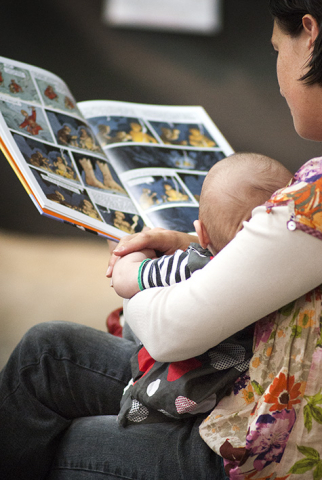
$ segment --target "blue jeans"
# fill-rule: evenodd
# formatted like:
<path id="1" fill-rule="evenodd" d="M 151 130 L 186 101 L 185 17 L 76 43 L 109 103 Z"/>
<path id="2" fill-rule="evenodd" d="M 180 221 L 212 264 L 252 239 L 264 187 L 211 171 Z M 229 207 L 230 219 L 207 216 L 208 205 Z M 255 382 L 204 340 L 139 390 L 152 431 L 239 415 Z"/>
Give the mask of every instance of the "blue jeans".
<path id="1" fill-rule="evenodd" d="M 12 354 L 6 366 L 0 374 L 0 476 L 1 480 L 20 479 L 76 480 L 121 479 L 152 480 L 204 479 L 221 480 L 225 478 L 220 458 L 203 442 L 198 433 L 201 418 L 171 423 L 136 425 L 123 428 L 118 425 L 116 418 L 122 393 L 131 376 L 129 361 L 136 345 L 128 340 L 115 337 L 103 332 L 71 323 L 54 322 L 41 324 L 31 329 L 23 338 Z"/>

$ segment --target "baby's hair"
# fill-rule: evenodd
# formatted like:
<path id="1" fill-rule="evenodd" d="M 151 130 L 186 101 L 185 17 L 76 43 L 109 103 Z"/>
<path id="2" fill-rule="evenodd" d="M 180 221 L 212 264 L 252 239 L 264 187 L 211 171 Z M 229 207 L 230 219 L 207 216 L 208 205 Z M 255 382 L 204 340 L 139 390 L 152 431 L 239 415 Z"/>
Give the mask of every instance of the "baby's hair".
<path id="1" fill-rule="evenodd" d="M 264 155 L 255 153 L 236 153 L 226 158 L 221 167 L 225 168 L 236 169 L 241 172 L 249 169 L 249 175 L 245 184 L 240 184 L 241 188 L 249 188 L 251 193 L 252 191 L 262 193 L 264 199 L 267 195 L 267 197 L 263 202 L 267 201 L 274 192 L 279 189 L 285 187 L 292 177 L 292 174 L 286 167 L 276 160 Z"/>
<path id="2" fill-rule="evenodd" d="M 206 227 L 211 243 L 222 243 L 222 234 L 216 226 L 216 216 L 221 215 L 222 224 L 237 223 L 246 215 L 250 217 L 252 209 L 265 203 L 275 191 L 286 186 L 292 177 L 291 172 L 279 162 L 264 155 L 253 153 L 236 153 L 220 161 L 211 168 L 206 177 L 203 185 L 200 198 L 199 217 Z"/>

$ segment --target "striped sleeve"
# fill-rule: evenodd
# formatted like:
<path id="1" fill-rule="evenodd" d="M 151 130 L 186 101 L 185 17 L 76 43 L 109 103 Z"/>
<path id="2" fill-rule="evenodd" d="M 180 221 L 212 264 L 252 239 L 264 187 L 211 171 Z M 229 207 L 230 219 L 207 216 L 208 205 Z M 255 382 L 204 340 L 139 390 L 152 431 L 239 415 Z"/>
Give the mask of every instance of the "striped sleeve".
<path id="1" fill-rule="evenodd" d="M 188 261 L 188 254 L 182 250 L 178 250 L 173 255 L 165 256 L 156 259 L 144 261 L 141 265 L 138 276 L 138 283 L 140 287 L 140 290 L 142 290 L 154 287 L 169 286 L 187 279 L 191 276 L 190 270 L 187 265 Z"/>

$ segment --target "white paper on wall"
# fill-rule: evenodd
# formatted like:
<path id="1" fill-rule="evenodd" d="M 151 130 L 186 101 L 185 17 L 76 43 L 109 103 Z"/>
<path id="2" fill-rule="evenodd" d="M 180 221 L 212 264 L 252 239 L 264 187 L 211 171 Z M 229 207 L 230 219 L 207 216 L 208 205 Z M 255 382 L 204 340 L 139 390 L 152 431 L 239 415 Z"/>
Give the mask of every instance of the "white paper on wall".
<path id="1" fill-rule="evenodd" d="M 221 30 L 222 26 L 222 0 L 105 0 L 103 7 L 103 19 L 106 23 L 117 26 L 123 26 L 135 28 L 143 28 L 158 29 L 181 32 L 188 32 L 204 34 L 214 34 Z"/>

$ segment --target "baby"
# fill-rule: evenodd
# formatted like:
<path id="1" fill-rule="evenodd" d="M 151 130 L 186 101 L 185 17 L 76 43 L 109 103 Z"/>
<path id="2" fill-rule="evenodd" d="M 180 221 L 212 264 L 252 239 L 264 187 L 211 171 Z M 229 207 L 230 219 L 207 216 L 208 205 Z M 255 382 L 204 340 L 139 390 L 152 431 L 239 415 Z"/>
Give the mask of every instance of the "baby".
<path id="1" fill-rule="evenodd" d="M 267 201 L 276 190 L 285 186 L 293 175 L 280 163 L 268 157 L 256 154 L 243 153 L 232 155 L 215 164 L 208 173 L 203 184 L 200 198 L 199 217 L 194 223 L 199 243 L 191 244 L 186 251 L 178 250 L 173 255 L 158 257 L 152 249 L 132 253 L 119 259 L 114 267 L 112 279 L 115 291 L 124 298 L 130 298 L 141 290 L 159 286 L 169 286 L 187 279 L 197 270 L 204 267 L 213 257 L 228 244 L 243 227 L 243 222 L 249 220 L 253 209 Z M 252 353 L 253 326 L 251 325 L 199 356 L 184 361 L 168 363 L 156 362 L 141 344 L 131 360 L 133 378 L 124 392 L 118 419 L 121 424 L 144 422 L 146 423 L 177 420 L 193 415 L 210 411 L 223 396 L 229 394 L 237 378 L 247 370 Z"/>

